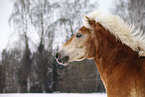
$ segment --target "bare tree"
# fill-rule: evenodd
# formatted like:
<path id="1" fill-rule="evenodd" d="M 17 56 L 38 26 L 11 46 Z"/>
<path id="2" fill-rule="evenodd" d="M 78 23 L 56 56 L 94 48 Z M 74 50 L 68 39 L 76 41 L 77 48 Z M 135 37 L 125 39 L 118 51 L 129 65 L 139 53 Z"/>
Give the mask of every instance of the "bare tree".
<path id="1" fill-rule="evenodd" d="M 64 21 L 62 21 L 62 22 L 64 26 L 62 26 L 65 31 L 67 35 L 67 39 L 68 38 L 73 35 L 82 24 L 82 19 L 83 15 L 94 10 L 96 10 L 98 4 L 97 1 L 93 2 L 91 2 L 88 0 L 75 0 L 71 1 L 65 0 L 61 0 L 63 1 L 59 2 L 60 6 L 60 11 L 59 15 L 61 19 L 62 17 Z"/>
<path id="2" fill-rule="evenodd" d="M 28 38 L 27 32 L 28 34 L 28 29 L 29 11 L 30 4 L 29 0 L 17 0 L 12 2 L 14 2 L 14 8 L 12 14 L 10 18 L 10 20 L 13 20 L 13 22 L 17 29 L 19 29 L 19 31 L 22 30 L 20 31 L 22 32 L 17 32 L 21 34 L 20 35 L 24 36 L 24 40 L 25 48 L 23 55 L 21 69 L 21 82 L 20 84 L 21 88 L 21 92 L 27 92 L 28 90 L 28 86 L 29 74 L 31 66 L 30 52 Z"/>
<path id="3" fill-rule="evenodd" d="M 129 22 L 131 24 L 137 25 L 135 26 L 145 31 L 145 27 L 144 29 L 145 24 L 144 19 L 145 21 L 145 0 L 118 0 L 120 1 L 115 1 L 114 5 L 115 5 L 113 9 L 113 11 L 114 13 L 120 15 L 123 19 L 124 17 L 125 21 Z"/>
<path id="4" fill-rule="evenodd" d="M 50 32 L 49 29 L 50 24 L 52 24 L 52 20 L 50 18 L 51 15 L 50 14 L 51 5 L 49 1 L 50 0 L 39 0 L 37 1 L 31 1 L 31 11 L 29 15 L 29 18 L 30 16 L 32 26 L 35 28 L 37 35 L 38 33 L 39 39 L 39 46 L 38 50 L 40 50 L 40 52 L 43 48 L 46 49 L 47 45 L 49 45 L 48 50 L 51 50 L 52 48 L 50 44 L 51 44 L 51 40 L 50 38 L 54 36 L 50 34 L 54 34 Z M 46 36 L 49 35 L 49 37 Z"/>
<path id="5" fill-rule="evenodd" d="M 131 23 L 134 23 L 136 26 L 145 31 L 145 27 L 144 29 L 145 24 L 144 19 L 145 21 L 145 0 L 129 0 L 128 4 L 129 6 L 128 10 Z"/>
<path id="6" fill-rule="evenodd" d="M 20 34 L 21 40 L 24 44 L 24 50 L 22 47 L 21 56 L 18 60 L 12 57 L 19 65 L 18 69 L 18 73 L 17 77 L 19 76 L 18 80 L 13 80 L 12 82 L 16 81 L 20 83 L 14 84 L 18 86 L 18 88 L 16 88 L 17 92 L 52 92 L 56 90 L 59 91 L 80 92 L 84 92 L 99 91 L 99 89 L 104 89 L 102 84 L 98 72 L 96 75 L 96 66 L 90 61 L 86 60 L 82 62 L 78 62 L 72 63 L 74 65 L 63 68 L 65 67 L 60 68 L 54 59 L 53 55 L 54 53 L 54 49 L 53 47 L 59 45 L 54 42 L 58 42 L 62 43 L 62 40 L 58 40 L 62 37 L 67 37 L 63 39 L 66 40 L 75 33 L 78 28 L 82 25 L 82 20 L 83 14 L 87 13 L 91 11 L 96 10 L 97 6 L 97 1 L 81 0 L 75 0 L 71 1 L 65 0 L 52 0 L 54 1 L 46 0 L 14 0 L 14 8 L 10 20 L 14 22 L 15 32 Z M 7 61 L 6 58 L 8 58 L 11 60 L 10 54 L 5 52 L 3 57 L 3 61 L 6 71 L 11 69 L 7 68 L 11 65 L 9 64 L 14 64 L 13 61 Z M 31 40 L 33 36 L 29 34 L 36 34 L 37 32 L 38 38 L 37 43 L 35 47 L 37 50 L 33 52 L 30 47 L 32 46 Z M 5 80 L 5 84 L 3 84 L 7 87 L 3 89 L 7 92 L 11 90 L 8 86 L 10 73 Z M 29 31 L 33 29 L 33 33 Z M 74 85 L 70 84 L 74 81 Z M 66 79 L 66 74 L 68 76 Z M 63 87 L 63 89 L 59 87 Z M 91 66 L 88 65 L 91 64 Z M 89 68 L 89 70 L 86 69 Z"/>
<path id="7" fill-rule="evenodd" d="M 0 64 L 0 93 L 3 93 L 4 87 L 4 78 L 3 71 L 2 68 L 3 70 L 2 66 L 3 67 L 1 63 Z"/>
<path id="8" fill-rule="evenodd" d="M 2 65 L 3 73 L 2 71 L 3 77 L 3 83 L 4 89 L 3 87 L 3 92 L 18 92 L 21 90 L 19 89 L 20 87 L 19 83 L 20 79 L 20 74 L 19 76 L 20 72 L 19 73 L 20 69 L 21 66 L 19 65 L 21 60 L 21 51 L 19 49 L 15 48 L 15 49 L 9 51 L 3 50 L 2 55 Z"/>

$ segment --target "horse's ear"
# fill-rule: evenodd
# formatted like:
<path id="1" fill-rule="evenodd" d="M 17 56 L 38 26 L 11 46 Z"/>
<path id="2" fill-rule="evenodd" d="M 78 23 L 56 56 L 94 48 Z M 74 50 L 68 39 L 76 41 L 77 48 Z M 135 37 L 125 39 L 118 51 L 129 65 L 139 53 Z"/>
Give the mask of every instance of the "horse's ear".
<path id="1" fill-rule="evenodd" d="M 91 20 L 89 17 L 85 16 L 84 15 L 84 19 L 83 24 L 86 28 L 91 29 L 94 27 L 95 20 Z"/>

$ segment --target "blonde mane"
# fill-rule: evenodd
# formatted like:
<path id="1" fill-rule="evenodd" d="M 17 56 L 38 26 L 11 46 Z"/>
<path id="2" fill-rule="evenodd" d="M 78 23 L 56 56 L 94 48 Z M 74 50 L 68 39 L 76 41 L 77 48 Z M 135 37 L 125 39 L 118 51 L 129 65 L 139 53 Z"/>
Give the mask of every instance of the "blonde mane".
<path id="1" fill-rule="evenodd" d="M 137 51 L 140 57 L 141 56 L 145 56 L 145 40 L 143 39 L 144 37 L 142 36 L 143 32 L 138 29 L 136 30 L 134 25 L 130 25 L 124 22 L 119 16 L 110 14 L 111 13 L 106 13 L 99 10 L 98 10 L 94 12 L 93 12 L 86 16 L 90 19 L 92 20 L 96 20 L 94 21 L 98 22 L 106 29 L 110 31 L 110 33 L 112 33 L 116 38 L 122 42 L 122 44 L 124 44 L 131 48 L 133 51 Z M 83 23 L 86 28 L 91 28 L 87 21 L 86 17 L 84 17 L 84 19 Z"/>

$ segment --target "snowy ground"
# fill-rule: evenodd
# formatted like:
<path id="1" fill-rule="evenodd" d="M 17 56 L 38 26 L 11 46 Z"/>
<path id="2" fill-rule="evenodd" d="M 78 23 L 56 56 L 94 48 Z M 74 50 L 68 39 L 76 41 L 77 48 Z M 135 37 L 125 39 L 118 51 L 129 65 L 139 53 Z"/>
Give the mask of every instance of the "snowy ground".
<path id="1" fill-rule="evenodd" d="M 94 93 L 85 93 L 87 94 L 81 93 L 83 94 L 75 93 L 59 93 L 45 94 L 32 94 L 28 93 L 24 94 L 19 93 L 21 94 L 17 93 L 11 94 L 12 93 L 8 94 L 0 94 L 0 97 L 107 97 L 107 94 L 102 93 L 104 94 Z"/>

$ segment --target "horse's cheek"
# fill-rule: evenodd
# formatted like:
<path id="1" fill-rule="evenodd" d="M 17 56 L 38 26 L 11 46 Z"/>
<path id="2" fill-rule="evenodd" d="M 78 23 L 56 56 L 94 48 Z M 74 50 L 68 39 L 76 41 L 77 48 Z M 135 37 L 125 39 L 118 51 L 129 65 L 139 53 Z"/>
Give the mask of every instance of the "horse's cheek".
<path id="1" fill-rule="evenodd" d="M 95 49 L 95 46 L 93 41 L 88 41 L 90 42 L 86 45 L 88 46 L 86 50 L 86 52 L 88 56 L 88 58 L 91 57 L 93 57 Z"/>

